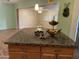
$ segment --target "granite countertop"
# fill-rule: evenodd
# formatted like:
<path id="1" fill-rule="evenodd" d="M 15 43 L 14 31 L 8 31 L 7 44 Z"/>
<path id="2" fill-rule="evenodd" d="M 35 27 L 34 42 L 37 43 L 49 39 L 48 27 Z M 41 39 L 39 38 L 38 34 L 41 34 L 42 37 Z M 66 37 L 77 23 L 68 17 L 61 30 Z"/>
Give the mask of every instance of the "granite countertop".
<path id="1" fill-rule="evenodd" d="M 70 47 L 68 48 L 73 47 L 75 47 L 75 42 L 67 36 L 65 34 L 61 33 L 57 36 L 55 37 L 50 37 L 49 33 L 48 35 L 47 33 L 46 36 L 48 38 L 44 39 L 41 39 L 37 37 L 34 35 L 34 30 L 36 29 L 25 29 L 18 31 L 18 32 L 8 39 L 5 43 L 6 44 L 20 44 L 24 45 L 22 44 L 30 45 L 34 45 L 47 46 L 60 47 Z"/>

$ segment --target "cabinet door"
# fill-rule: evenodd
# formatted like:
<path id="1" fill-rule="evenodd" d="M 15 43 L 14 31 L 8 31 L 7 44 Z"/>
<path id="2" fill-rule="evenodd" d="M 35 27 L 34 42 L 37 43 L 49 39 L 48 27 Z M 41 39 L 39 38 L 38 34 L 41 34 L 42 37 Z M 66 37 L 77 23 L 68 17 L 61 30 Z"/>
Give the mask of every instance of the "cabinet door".
<path id="1" fill-rule="evenodd" d="M 72 56 L 73 55 L 58 55 L 57 59 L 73 59 Z"/>
<path id="2" fill-rule="evenodd" d="M 54 54 L 44 53 L 41 55 L 41 59 L 56 59 L 56 55 Z"/>
<path id="3" fill-rule="evenodd" d="M 36 53 L 26 52 L 28 53 L 24 53 L 24 59 L 40 59 L 40 53 Z"/>
<path id="4" fill-rule="evenodd" d="M 24 59 L 24 57 L 23 52 L 9 52 L 10 57 L 8 58 L 11 59 Z"/>

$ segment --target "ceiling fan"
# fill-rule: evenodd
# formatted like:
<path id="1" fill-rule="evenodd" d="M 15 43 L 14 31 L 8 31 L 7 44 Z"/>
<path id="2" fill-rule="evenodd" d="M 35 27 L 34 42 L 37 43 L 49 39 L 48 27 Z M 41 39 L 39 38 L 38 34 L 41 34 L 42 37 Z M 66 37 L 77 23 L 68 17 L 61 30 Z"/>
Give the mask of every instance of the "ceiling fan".
<path id="1" fill-rule="evenodd" d="M 41 7 L 40 8 L 39 4 L 35 4 L 35 7 L 34 7 L 37 12 L 38 10 L 38 13 L 42 13 L 42 11 L 48 11 L 49 9 L 43 6 Z M 48 4 L 52 4 L 54 0 L 48 0 Z"/>

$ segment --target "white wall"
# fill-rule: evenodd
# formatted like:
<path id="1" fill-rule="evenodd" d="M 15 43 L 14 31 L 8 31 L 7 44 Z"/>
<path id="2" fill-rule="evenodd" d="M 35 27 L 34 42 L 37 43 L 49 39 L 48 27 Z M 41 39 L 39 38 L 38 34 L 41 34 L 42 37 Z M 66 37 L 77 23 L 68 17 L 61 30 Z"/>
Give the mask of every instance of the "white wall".
<path id="1" fill-rule="evenodd" d="M 58 20 L 58 15 L 59 5 L 55 4 L 53 5 L 49 5 L 44 7 L 43 12 L 41 14 L 37 14 L 39 13 L 33 9 L 35 8 L 22 9 L 19 9 L 19 25 L 20 29 L 31 27 L 35 27 L 41 25 L 45 28 L 52 28 L 51 24 L 50 26 L 49 24 L 49 20 L 50 22 L 53 18 L 53 16 L 57 16 L 55 20 Z"/>
<path id="2" fill-rule="evenodd" d="M 52 28 L 52 26 L 49 23 L 51 20 L 53 20 L 53 16 L 55 16 L 55 20 L 57 21 L 58 19 L 59 4 L 49 5 L 48 6 L 44 7 L 46 10 L 45 11 L 44 10 L 42 14 L 40 14 L 40 21 L 41 21 L 41 25 L 46 28 Z M 56 26 L 55 28 L 57 28 Z M 47 9 L 49 9 L 47 10 Z"/>
<path id="3" fill-rule="evenodd" d="M 36 27 L 37 26 L 37 22 L 38 18 L 37 14 L 34 10 L 30 9 L 19 9 L 19 27 L 20 29 L 25 28 L 32 27 Z"/>

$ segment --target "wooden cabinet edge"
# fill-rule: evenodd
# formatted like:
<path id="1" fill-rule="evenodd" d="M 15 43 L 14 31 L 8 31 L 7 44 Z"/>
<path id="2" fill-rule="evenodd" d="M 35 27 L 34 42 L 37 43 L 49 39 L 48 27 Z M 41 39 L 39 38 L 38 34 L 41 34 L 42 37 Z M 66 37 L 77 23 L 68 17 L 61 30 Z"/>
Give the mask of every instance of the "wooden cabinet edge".
<path id="1" fill-rule="evenodd" d="M 14 47 L 14 45 L 13 45 L 13 48 L 12 45 L 9 45 L 9 54 L 14 53 L 16 54 L 16 53 L 23 53 L 23 54 L 27 54 L 27 53 L 39 53 L 40 54 L 40 58 L 41 56 L 50 56 L 50 57 L 71 57 L 72 58 L 73 57 L 73 53 L 69 55 L 66 54 L 61 54 L 58 51 L 60 51 L 60 50 L 58 50 L 58 48 L 56 48 L 53 50 L 54 47 L 53 48 L 50 48 L 50 47 L 46 47 L 46 50 L 44 49 L 44 47 L 42 48 L 42 46 L 37 47 L 36 45 L 37 49 L 35 49 L 40 51 L 32 51 L 32 47 L 35 48 L 35 46 L 34 47 L 32 46 L 32 47 L 31 46 L 27 48 L 26 48 L 27 47 L 27 45 L 24 46 L 20 46 L 18 45 Z M 71 52 L 73 52 L 74 50 L 73 48 L 68 48 L 72 50 Z M 49 52 L 45 51 L 49 49 Z M 26 49 L 23 48 L 25 47 Z M 52 51 L 53 53 L 51 53 Z M 17 47 L 17 46 L 19 46 Z M 18 49 L 20 49 L 18 50 Z M 57 49 L 55 50 L 55 49 Z M 18 47 L 19 47 L 19 48 Z M 22 48 L 21 47 L 22 47 Z M 31 48 L 30 47 L 31 47 Z M 21 48 L 21 49 L 20 48 Z M 30 49 L 29 48 L 30 48 Z M 66 48 L 67 49 L 67 48 Z M 16 50 L 17 49 L 17 50 Z M 27 50 L 28 49 L 28 50 Z M 34 49 L 33 49 L 34 50 Z M 51 50 L 52 49 L 52 50 Z M 53 51 L 52 50 L 53 50 Z M 58 50 L 58 51 L 57 50 Z M 64 52 L 65 53 L 65 52 Z M 57 56 L 56 56 L 57 55 Z"/>

